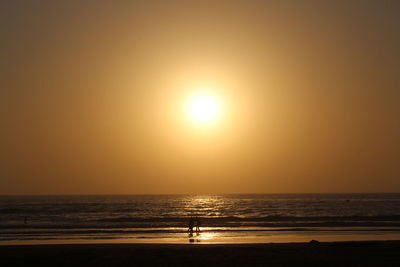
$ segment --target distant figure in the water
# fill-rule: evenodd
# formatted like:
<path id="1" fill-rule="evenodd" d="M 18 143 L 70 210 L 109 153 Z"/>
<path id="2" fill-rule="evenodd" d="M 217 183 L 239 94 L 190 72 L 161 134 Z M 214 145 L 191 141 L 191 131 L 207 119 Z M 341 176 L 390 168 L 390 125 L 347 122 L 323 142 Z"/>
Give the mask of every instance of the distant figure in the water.
<path id="1" fill-rule="evenodd" d="M 194 223 L 194 219 L 191 215 L 189 222 L 188 231 L 191 236 L 193 233 Z"/>
<path id="2" fill-rule="evenodd" d="M 196 232 L 199 233 L 200 231 L 201 221 L 199 217 L 196 217 L 195 220 L 196 228 Z"/>
<path id="3" fill-rule="evenodd" d="M 27 224 L 28 217 L 26 216 L 24 216 L 24 224 Z"/>

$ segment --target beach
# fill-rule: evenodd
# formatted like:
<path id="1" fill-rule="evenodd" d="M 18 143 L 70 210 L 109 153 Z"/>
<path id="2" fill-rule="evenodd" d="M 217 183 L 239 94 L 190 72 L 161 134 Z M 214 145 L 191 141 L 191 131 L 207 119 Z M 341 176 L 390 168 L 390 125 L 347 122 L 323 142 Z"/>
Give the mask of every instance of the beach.
<path id="1" fill-rule="evenodd" d="M 0 266 L 110 266 L 398 266 L 400 262 L 400 241 L 368 241 L 364 242 L 341 242 L 319 243 L 280 243 L 258 244 L 75 244 L 53 245 L 6 245 L 0 246 Z"/>
<path id="2" fill-rule="evenodd" d="M 321 194 L 251 195 L 174 195 L 74 196 L 0 196 L 0 266 L 190 266 L 398 266 L 400 262 L 400 194 Z M 191 218 L 201 220 L 201 231 L 188 234 L 188 226 Z M 319 242 L 310 243 L 311 239 Z"/>

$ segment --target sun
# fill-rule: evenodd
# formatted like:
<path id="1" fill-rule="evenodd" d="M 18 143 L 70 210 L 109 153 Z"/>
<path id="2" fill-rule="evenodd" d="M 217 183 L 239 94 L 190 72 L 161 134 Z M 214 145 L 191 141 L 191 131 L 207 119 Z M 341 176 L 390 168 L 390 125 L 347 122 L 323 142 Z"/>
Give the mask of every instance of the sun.
<path id="1" fill-rule="evenodd" d="M 209 92 L 198 92 L 191 95 L 188 99 L 186 106 L 186 112 L 190 120 L 199 124 L 209 124 L 215 122 L 218 118 L 220 114 L 221 110 L 220 103 L 215 95 Z"/>

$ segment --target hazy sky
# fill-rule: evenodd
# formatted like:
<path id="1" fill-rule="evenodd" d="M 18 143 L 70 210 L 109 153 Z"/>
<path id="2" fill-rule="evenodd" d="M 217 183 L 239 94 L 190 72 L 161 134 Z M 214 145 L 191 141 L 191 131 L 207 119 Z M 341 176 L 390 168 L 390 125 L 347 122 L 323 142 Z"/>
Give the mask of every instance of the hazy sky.
<path id="1" fill-rule="evenodd" d="M 217 1 L 25 1 L 9 0 L 0 3 L 0 123 L 0 194 L 193 193 L 376 192 L 400 192 L 400 1 L 349 1 Z M 206 88 L 218 94 L 223 111 L 215 125 L 207 127 L 195 125 L 186 119 L 183 108 L 186 96 L 197 88 Z"/>

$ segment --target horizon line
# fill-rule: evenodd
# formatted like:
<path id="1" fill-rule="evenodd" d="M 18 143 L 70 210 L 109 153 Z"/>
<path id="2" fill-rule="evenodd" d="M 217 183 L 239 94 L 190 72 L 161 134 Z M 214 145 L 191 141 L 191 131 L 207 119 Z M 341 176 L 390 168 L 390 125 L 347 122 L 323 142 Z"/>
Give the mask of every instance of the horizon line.
<path id="1" fill-rule="evenodd" d="M 0 198 L 2 196 L 130 196 L 134 195 L 141 196 L 153 196 L 184 195 L 334 195 L 357 194 L 400 194 L 400 191 L 396 192 L 309 192 L 301 193 L 297 192 L 287 193 L 94 193 L 72 194 L 14 194 L 0 194 Z"/>

